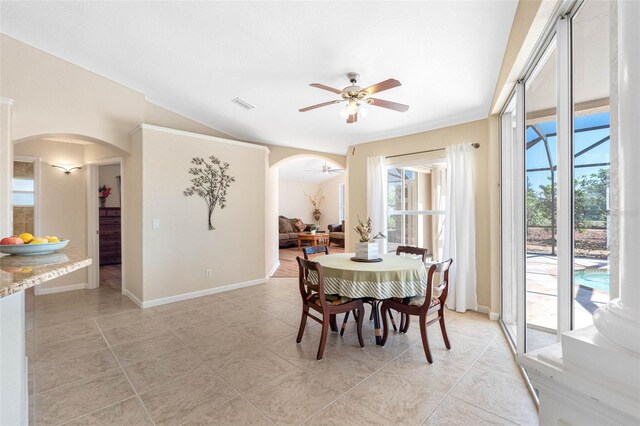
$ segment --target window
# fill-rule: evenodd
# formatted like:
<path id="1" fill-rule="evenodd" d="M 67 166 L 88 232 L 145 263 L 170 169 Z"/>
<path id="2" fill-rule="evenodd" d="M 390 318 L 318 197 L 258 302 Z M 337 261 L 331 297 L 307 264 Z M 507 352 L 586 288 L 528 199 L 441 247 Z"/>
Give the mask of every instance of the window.
<path id="1" fill-rule="evenodd" d="M 339 215 L 339 219 L 340 223 L 345 220 L 345 185 L 346 184 L 342 183 L 338 185 L 339 203 L 338 201 Z"/>
<path id="2" fill-rule="evenodd" d="M 35 202 L 35 192 L 34 181 L 33 179 L 21 178 L 20 179 L 14 178 L 12 185 L 12 201 L 14 206 L 24 207 L 29 206 L 34 206 Z"/>
<path id="3" fill-rule="evenodd" d="M 387 169 L 387 189 L 388 193 L 387 214 L 388 252 L 394 252 L 399 245 L 407 245 L 427 248 L 434 259 L 442 259 L 444 215 L 444 205 L 446 170 L 442 163 L 421 165 L 400 167 L 392 166 Z"/>

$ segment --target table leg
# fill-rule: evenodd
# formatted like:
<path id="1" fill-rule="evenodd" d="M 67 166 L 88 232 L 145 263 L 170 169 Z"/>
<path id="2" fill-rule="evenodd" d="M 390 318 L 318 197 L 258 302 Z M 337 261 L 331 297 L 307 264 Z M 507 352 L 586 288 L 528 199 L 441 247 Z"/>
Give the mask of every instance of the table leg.
<path id="1" fill-rule="evenodd" d="M 380 314 L 379 307 L 381 302 L 377 300 L 372 300 L 372 310 L 374 325 L 374 333 L 377 346 L 382 344 L 382 339 L 380 321 Z"/>

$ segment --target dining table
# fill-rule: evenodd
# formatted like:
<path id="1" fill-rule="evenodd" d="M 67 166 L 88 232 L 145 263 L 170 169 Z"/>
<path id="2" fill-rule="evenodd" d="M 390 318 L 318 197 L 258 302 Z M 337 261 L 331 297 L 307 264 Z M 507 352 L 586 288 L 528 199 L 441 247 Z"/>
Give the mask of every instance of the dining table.
<path id="1" fill-rule="evenodd" d="M 366 262 L 352 260 L 354 253 L 342 253 L 315 257 L 313 260 L 322 266 L 324 279 L 324 294 L 335 294 L 350 298 L 363 298 L 372 303 L 376 344 L 380 345 L 382 340 L 379 306 L 383 300 L 391 298 L 404 298 L 425 294 L 427 285 L 427 275 L 425 265 L 419 258 L 387 254 L 380 255 L 381 262 Z M 309 274 L 309 280 L 317 282 L 317 275 Z"/>

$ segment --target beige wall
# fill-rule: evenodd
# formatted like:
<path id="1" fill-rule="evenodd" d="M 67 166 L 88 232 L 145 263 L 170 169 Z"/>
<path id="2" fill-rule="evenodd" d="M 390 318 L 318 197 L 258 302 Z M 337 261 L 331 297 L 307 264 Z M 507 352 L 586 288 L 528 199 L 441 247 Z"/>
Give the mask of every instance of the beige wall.
<path id="1" fill-rule="evenodd" d="M 267 158 L 265 167 L 267 170 L 265 182 L 265 226 L 266 233 L 265 238 L 265 252 L 266 256 L 265 263 L 265 276 L 269 276 L 276 270 L 279 263 L 279 237 L 278 233 L 279 225 L 278 216 L 279 190 L 279 174 L 277 166 L 269 166 L 269 158 Z"/>
<path id="2" fill-rule="evenodd" d="M 108 198 L 107 196 L 105 207 L 120 207 L 121 203 L 119 183 L 117 177 L 121 175 L 120 167 L 119 164 L 110 164 L 106 165 L 100 165 L 98 169 L 99 171 L 98 178 L 99 186 L 105 185 L 112 189 Z M 98 190 L 96 187 L 96 198 L 98 195 Z"/>
<path id="3" fill-rule="evenodd" d="M 40 178 L 37 196 L 40 202 L 39 210 L 39 231 L 37 236 L 55 235 L 62 239 L 69 239 L 71 245 L 81 250 L 87 250 L 87 200 L 86 169 L 76 170 L 67 175 L 62 170 L 52 167 L 52 164 L 83 164 L 84 152 L 83 145 L 48 141 L 35 140 L 14 145 L 14 155 L 20 156 L 40 157 Z M 87 283 L 87 270 L 83 269 L 42 284 L 43 289 L 72 285 L 81 285 Z"/>
<path id="4" fill-rule="evenodd" d="M 145 302 L 192 292 L 206 290 L 227 285 L 265 280 L 265 189 L 264 185 L 268 152 L 265 147 L 145 125 L 142 129 L 142 212 L 143 296 Z M 229 173 L 237 179 L 228 190 L 227 207 L 222 210 L 218 205 L 211 220 L 216 230 L 207 230 L 207 211 L 205 202 L 199 196 L 185 197 L 182 191 L 189 187 L 192 176 L 188 174 L 192 158 L 198 156 L 206 158 L 212 154 L 230 164 Z M 160 229 L 151 229 L 152 219 L 160 220 Z M 205 278 L 205 269 L 212 269 L 212 278 Z"/>
<path id="5" fill-rule="evenodd" d="M 143 274 L 144 270 L 143 259 L 143 251 L 144 233 L 142 216 L 143 212 L 142 153 L 142 131 L 137 131 L 131 137 L 131 153 L 123 159 L 123 196 L 122 223 L 123 267 L 123 293 L 133 297 L 139 302 L 144 301 Z"/>
<path id="6" fill-rule="evenodd" d="M 316 183 L 307 183 L 279 181 L 279 193 L 278 214 L 290 218 L 298 218 L 302 219 L 304 223 L 308 224 L 315 223 L 313 216 L 313 207 L 309 199 L 305 194 L 314 195 L 319 187 Z"/>
<path id="7" fill-rule="evenodd" d="M 491 257 L 489 237 L 490 216 L 495 212 L 490 208 L 488 175 L 490 169 L 499 167 L 498 162 L 490 162 L 488 157 L 489 147 L 489 120 L 479 120 L 472 122 L 407 136 L 356 145 L 354 150 L 350 147 L 347 157 L 348 169 L 348 217 L 347 226 L 349 230 L 347 245 L 353 251 L 357 240 L 352 224 L 357 223 L 357 216 L 366 217 L 367 213 L 367 158 L 371 156 L 388 156 L 426 150 L 443 148 L 449 145 L 464 143 L 480 143 L 481 147 L 474 151 L 475 163 L 476 198 L 476 242 L 478 283 L 477 288 L 479 305 L 489 308 L 491 304 Z"/>
<path id="8" fill-rule="evenodd" d="M 325 197 L 321 210 L 322 214 L 321 219 L 322 229 L 326 230 L 328 224 L 339 224 L 339 192 L 338 188 L 339 184 L 345 183 L 345 178 L 344 174 L 340 174 L 324 182 L 319 185 Z"/>
<path id="9" fill-rule="evenodd" d="M 122 150 L 121 154 L 130 150 L 130 134 L 141 122 L 220 137 L 231 138 L 223 133 L 147 101 L 144 94 L 127 87 L 0 33 L 0 96 L 14 99 L 12 127 L 12 139 L 16 140 L 39 135 L 80 135 L 84 139 L 116 147 Z"/>
<path id="10" fill-rule="evenodd" d="M 138 124 L 144 120 L 145 104 L 144 95 L 113 82 L 56 57 L 34 48 L 2 34 L 0 38 L 1 68 L 0 92 L 2 96 L 14 99 L 13 120 L 13 139 L 16 140 L 36 135 L 57 134 L 71 134 L 82 135 L 111 143 L 125 151 L 129 150 L 130 139 L 129 132 Z"/>
<path id="11" fill-rule="evenodd" d="M 195 121 L 187 118 L 150 102 L 146 102 L 145 107 L 145 118 L 144 123 L 164 127 L 218 137 L 235 140 L 233 137 Z"/>

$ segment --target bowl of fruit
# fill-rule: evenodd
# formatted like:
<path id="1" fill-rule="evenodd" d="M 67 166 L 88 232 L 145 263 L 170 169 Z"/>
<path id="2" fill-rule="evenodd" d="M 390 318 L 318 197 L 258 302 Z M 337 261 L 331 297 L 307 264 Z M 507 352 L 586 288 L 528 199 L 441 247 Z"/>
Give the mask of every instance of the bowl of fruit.
<path id="1" fill-rule="evenodd" d="M 68 244 L 69 240 L 60 240 L 57 236 L 35 237 L 29 233 L 24 233 L 22 234 L 8 237 L 0 239 L 0 252 L 3 253 L 13 255 L 40 255 L 53 253 L 64 248 Z"/>

